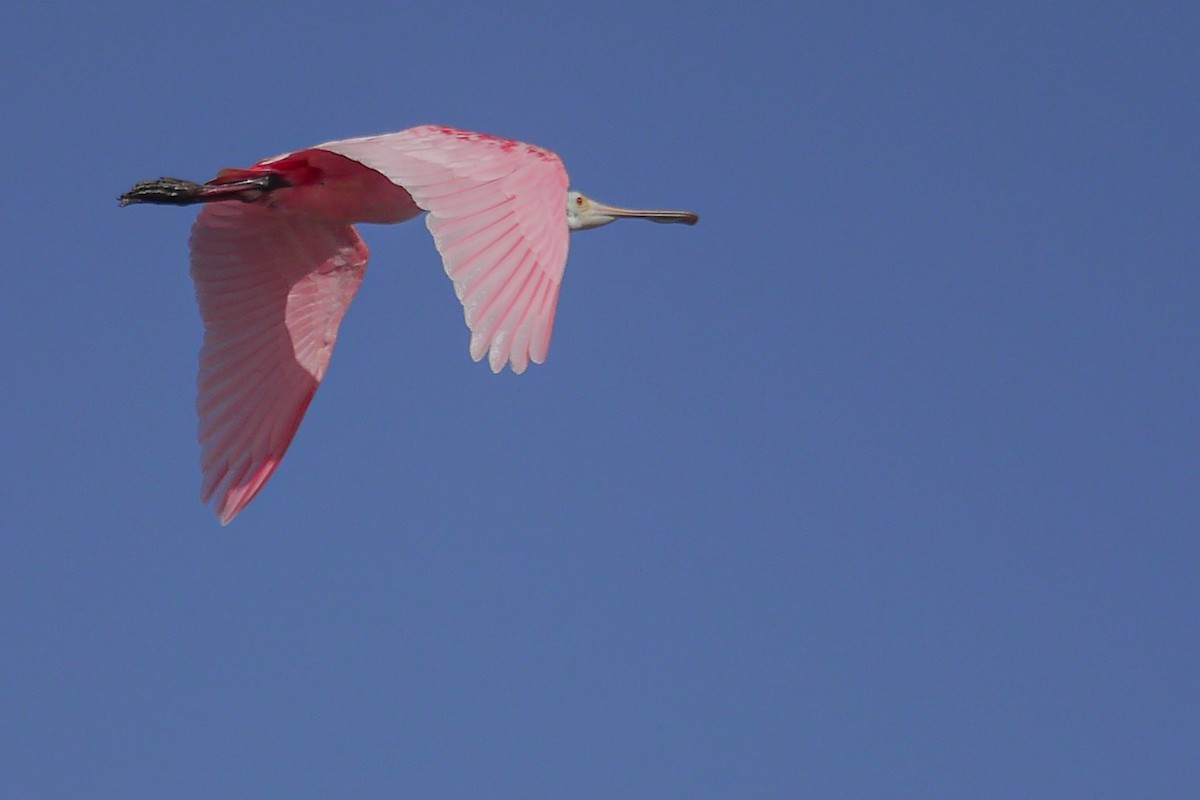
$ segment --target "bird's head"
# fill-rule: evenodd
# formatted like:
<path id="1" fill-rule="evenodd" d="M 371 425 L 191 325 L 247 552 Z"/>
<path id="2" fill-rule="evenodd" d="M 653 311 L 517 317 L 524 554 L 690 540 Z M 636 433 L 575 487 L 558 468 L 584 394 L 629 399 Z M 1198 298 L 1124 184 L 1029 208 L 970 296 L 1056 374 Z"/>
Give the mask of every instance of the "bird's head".
<path id="1" fill-rule="evenodd" d="M 593 200 L 575 191 L 570 191 L 567 196 L 567 217 L 569 230 L 576 231 L 599 227 L 610 223 L 621 217 L 640 218 L 660 223 L 679 223 L 693 225 L 698 221 L 698 216 L 692 212 L 657 210 L 638 210 L 609 206 Z"/>

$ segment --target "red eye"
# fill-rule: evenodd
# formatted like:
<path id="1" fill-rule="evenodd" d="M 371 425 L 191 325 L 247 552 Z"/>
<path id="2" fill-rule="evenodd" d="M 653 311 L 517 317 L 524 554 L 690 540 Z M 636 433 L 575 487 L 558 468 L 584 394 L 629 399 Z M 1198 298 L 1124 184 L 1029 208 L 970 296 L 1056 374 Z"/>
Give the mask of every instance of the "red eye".
<path id="1" fill-rule="evenodd" d="M 582 206 L 584 202 L 583 198 L 581 197 L 577 197 L 576 200 L 576 205 L 578 206 Z"/>

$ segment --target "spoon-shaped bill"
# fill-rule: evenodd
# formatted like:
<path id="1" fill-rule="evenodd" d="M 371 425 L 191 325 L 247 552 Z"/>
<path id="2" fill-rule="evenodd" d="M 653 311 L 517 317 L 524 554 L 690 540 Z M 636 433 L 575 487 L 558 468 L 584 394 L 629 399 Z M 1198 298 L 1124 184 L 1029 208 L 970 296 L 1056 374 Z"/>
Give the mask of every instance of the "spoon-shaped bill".
<path id="1" fill-rule="evenodd" d="M 646 210 L 622 208 L 592 201 L 592 211 L 598 214 L 613 217 L 640 218 L 663 224 L 678 223 L 690 225 L 695 225 L 699 218 L 697 214 L 685 211 L 665 210 Z"/>

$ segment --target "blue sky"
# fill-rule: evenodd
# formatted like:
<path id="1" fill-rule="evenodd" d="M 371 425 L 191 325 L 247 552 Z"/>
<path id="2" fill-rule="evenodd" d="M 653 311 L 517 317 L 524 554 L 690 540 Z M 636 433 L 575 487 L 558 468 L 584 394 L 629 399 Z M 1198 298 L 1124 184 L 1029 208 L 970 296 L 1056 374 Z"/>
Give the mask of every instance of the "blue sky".
<path id="1" fill-rule="evenodd" d="M 123 3 L 118 10 L 53 2 L 12 8 L 0 33 L 5 171 L 0 211 L 8 259 L 2 305 L 0 641 L 0 795 L 13 798 L 398 797 L 443 798 L 1184 797 L 1200 795 L 1198 376 L 1198 8 L 1191 3 L 897 4 L 329 4 Z M 550 359 L 519 377 L 470 362 L 462 315 L 423 224 L 364 228 L 373 259 L 327 377 L 289 454 L 264 493 L 227 529 L 201 505 L 192 391 L 201 330 L 186 265 L 190 209 L 117 208 L 115 197 L 137 180 L 166 174 L 193 179 L 325 140 L 392 131 L 432 121 L 535 142 L 561 154 L 578 189 L 609 203 L 690 208 L 703 217 L 696 228 L 628 223 L 574 236 Z"/>

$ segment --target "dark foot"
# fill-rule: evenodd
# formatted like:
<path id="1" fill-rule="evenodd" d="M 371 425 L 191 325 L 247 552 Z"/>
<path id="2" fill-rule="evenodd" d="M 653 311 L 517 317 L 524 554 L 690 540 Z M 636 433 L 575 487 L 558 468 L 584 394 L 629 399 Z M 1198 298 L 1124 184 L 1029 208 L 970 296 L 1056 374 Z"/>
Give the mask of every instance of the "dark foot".
<path id="1" fill-rule="evenodd" d="M 282 175 L 275 173 L 265 173 L 252 178 L 222 183 L 200 184 L 185 180 L 167 177 L 137 183 L 132 189 L 118 198 L 120 206 L 143 203 L 185 206 L 198 203 L 227 200 L 254 201 L 271 191 L 291 185 Z"/>
<path id="2" fill-rule="evenodd" d="M 118 198 L 121 206 L 139 203 L 178 205 L 189 205 L 197 202 L 203 188 L 202 184 L 169 177 L 163 177 L 158 179 L 139 182 L 129 191 Z"/>

